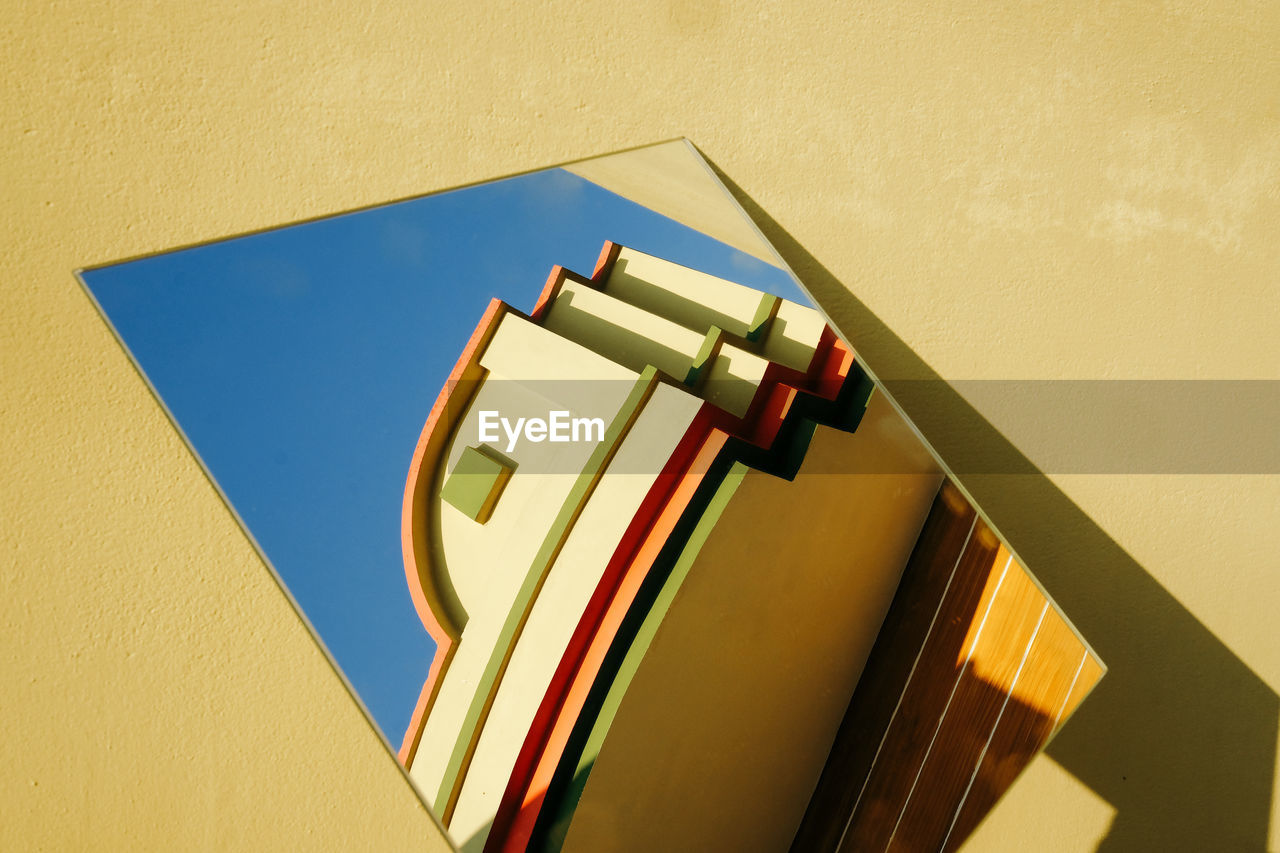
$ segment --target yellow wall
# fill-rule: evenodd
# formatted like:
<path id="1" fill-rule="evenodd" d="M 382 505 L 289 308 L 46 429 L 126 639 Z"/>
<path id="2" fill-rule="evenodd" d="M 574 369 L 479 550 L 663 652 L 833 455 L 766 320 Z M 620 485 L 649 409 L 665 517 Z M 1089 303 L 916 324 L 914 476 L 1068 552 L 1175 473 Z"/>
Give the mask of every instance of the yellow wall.
<path id="1" fill-rule="evenodd" d="M 4 563 L 0 847 L 172 847 L 404 847 L 431 834 L 432 826 L 70 275 L 75 267 L 299 219 L 685 133 L 786 230 L 768 228 L 880 374 L 891 376 L 1277 378 L 1276 219 L 1280 212 L 1279 11 L 1272 3 L 950 4 L 933 12 L 907 2 L 847 8 L 809 0 L 782 5 L 684 0 L 596 6 L 565 0 L 525 7 L 247 3 L 10 2 L 6 9 L 0 160 L 5 189 L 0 304 L 0 409 L 5 437 L 0 487 Z M 1103 685 L 974 838 L 973 850 L 1092 850 L 1109 826 L 1156 842 L 1114 849 L 1265 848 L 1280 839 L 1273 788 L 1280 647 L 1275 642 L 1280 477 L 1106 475 L 966 482 L 1111 668 Z"/>

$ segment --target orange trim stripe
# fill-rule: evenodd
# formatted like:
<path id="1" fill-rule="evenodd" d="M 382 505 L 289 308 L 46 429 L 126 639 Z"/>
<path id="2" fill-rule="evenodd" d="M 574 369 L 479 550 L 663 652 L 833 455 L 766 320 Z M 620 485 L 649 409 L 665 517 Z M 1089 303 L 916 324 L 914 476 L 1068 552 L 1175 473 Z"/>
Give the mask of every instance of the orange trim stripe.
<path id="1" fill-rule="evenodd" d="M 771 364 L 746 415 L 739 419 L 707 405 L 699 413 L 625 535 L 604 575 L 612 581 L 601 585 L 585 613 L 538 712 L 512 774 L 489 839 L 502 839 L 501 824 L 512 820 L 512 831 L 519 835 L 532 791 L 544 788 L 565 745 L 556 738 L 568 735 L 577 711 L 565 717 L 570 703 L 584 699 L 591 682 L 580 679 L 588 671 L 595 672 L 622 615 L 604 607 L 619 594 L 629 602 L 669 531 L 660 525 L 674 524 L 702 478 L 692 465 L 707 463 L 702 455 L 736 434 L 762 447 L 772 443 L 798 392 L 833 400 L 852 366 L 853 355 L 826 326 L 806 372 Z M 494 298 L 486 310 L 436 400 L 422 432 L 408 474 L 402 512 L 402 548 L 411 599 L 436 647 L 426 678 L 399 751 L 399 760 L 408 768 L 416 754 L 430 710 L 453 655 L 461 629 L 424 585 L 430 582 L 425 525 L 414 521 L 426 518 L 423 502 L 428 498 L 434 471 L 424 471 L 430 447 L 450 407 L 465 408 L 465 400 L 454 399 L 456 388 L 474 368 L 480 354 L 504 314 L 525 315 Z M 606 240 L 589 281 L 559 265 L 552 268 L 529 319 L 540 324 L 567 278 L 600 288 L 612 269 L 623 246 Z M 667 530 L 661 540 L 652 537 L 661 528 Z"/>
<path id="2" fill-rule="evenodd" d="M 611 559 L 573 635 L 528 732 L 501 799 L 484 848 L 487 853 L 518 853 L 527 847 L 549 785 L 606 654 L 645 577 L 708 470 L 731 436 L 742 437 L 759 446 L 771 445 L 799 392 L 834 400 L 854 362 L 846 347 L 826 328 L 808 375 L 771 363 L 746 415 L 739 420 L 706 403 L 699 413 L 646 498 Z M 784 376 L 796 385 L 780 381 Z M 812 387 L 805 391 L 795 385 Z"/>
<path id="3" fill-rule="evenodd" d="M 478 360 L 481 349 L 496 329 L 498 321 L 512 309 L 500 300 L 492 299 L 435 401 L 419 439 L 409 468 L 402 507 L 401 535 L 404 566 L 410 594 L 419 617 L 436 646 L 428 674 L 398 754 L 401 762 L 407 767 L 414 757 L 425 721 L 443 673 L 452 655 L 459 627 L 454 625 L 438 603 L 434 604 L 424 585 L 424 576 L 430 572 L 430 567 L 419 563 L 418 553 L 426 554 L 425 530 L 416 529 L 414 520 L 424 517 L 421 504 L 427 499 L 432 472 L 424 469 L 433 438 L 451 404 L 453 394 L 469 368 Z"/>
<path id="4" fill-rule="evenodd" d="M 555 680 L 564 685 L 559 696 L 549 691 L 523 746 L 516 770 L 525 772 L 512 774 L 489 835 L 495 846 L 486 843 L 486 850 L 524 851 L 529 841 L 546 791 L 611 644 L 655 560 L 710 467 L 729 438 L 728 433 L 695 422 L 688 435 L 695 439 L 702 432 L 695 456 L 674 485 L 674 489 L 623 567 L 611 567 L 615 588 L 598 588 L 590 609 L 575 634 L 569 651 L 577 653 L 563 657 Z M 545 729 L 535 724 L 546 718 Z M 608 602 L 602 614 L 597 611 Z M 508 821 L 511 828 L 502 831 Z"/>
<path id="5" fill-rule="evenodd" d="M 614 266 L 623 247 L 619 244 L 612 241 L 605 241 L 591 276 L 591 282 L 602 285 L 604 280 L 608 278 Z"/>

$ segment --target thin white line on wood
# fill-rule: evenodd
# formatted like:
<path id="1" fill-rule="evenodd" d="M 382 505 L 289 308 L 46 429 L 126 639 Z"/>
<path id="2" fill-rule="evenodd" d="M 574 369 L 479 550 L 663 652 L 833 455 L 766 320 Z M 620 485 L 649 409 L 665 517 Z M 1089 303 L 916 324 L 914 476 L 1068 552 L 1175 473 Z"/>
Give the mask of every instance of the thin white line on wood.
<path id="1" fill-rule="evenodd" d="M 1081 661 L 1078 667 L 1067 692 L 1055 717 L 1053 725 L 1050 730 L 1051 734 L 1056 729 L 1064 713 L 1069 700 L 1073 692 L 1084 665 L 1090 655 L 1087 649 L 1083 653 Z"/>
<path id="2" fill-rule="evenodd" d="M 906 692 L 911 683 L 921 658 L 943 606 L 959 565 L 962 560 L 978 520 L 976 514 L 957 557 L 925 635 L 892 713 L 878 746 L 872 761 L 836 847 L 837 851 L 841 848 L 851 827 L 859 805 L 865 792 L 899 710 Z"/>
<path id="3" fill-rule="evenodd" d="M 899 815 L 886 845 L 886 853 L 890 847 L 907 809 L 910 801 L 941 728 L 948 710 L 964 674 L 967 670 L 995 600 L 1006 576 L 1013 555 L 1010 554 L 986 608 L 964 662 L 959 671 L 929 744 L 906 797 Z"/>
<path id="4" fill-rule="evenodd" d="M 944 851 L 957 822 L 964 804 L 970 792 L 994 737 L 1003 714 L 1006 709 L 1033 645 L 1049 608 L 1047 599 L 1035 628 L 1025 648 L 1019 665 L 1005 694 L 1005 698 L 987 739 L 979 755 L 970 778 L 939 849 Z"/>

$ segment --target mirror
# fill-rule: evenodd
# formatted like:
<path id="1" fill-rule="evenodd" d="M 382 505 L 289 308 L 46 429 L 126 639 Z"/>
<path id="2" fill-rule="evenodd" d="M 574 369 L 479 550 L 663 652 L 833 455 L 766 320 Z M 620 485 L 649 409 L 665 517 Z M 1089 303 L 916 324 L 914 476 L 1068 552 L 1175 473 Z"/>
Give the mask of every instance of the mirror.
<path id="1" fill-rule="evenodd" d="M 796 280 L 694 147 L 680 140 L 82 271 L 84 286 L 429 805 L 464 850 L 663 848 L 830 849 L 902 839 L 940 849 L 963 838 L 1102 676 L 1101 663 Z"/>

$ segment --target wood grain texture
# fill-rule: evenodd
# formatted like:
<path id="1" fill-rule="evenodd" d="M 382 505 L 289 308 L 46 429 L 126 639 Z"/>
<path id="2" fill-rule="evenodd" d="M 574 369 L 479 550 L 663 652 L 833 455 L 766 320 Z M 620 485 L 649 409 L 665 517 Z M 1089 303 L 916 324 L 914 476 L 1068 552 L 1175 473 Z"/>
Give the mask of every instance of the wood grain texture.
<path id="1" fill-rule="evenodd" d="M 792 846 L 792 851 L 935 851 L 956 849 L 1097 681 L 1103 669 L 1056 607 L 950 482 L 939 493 L 910 560 L 901 585 Z"/>
<path id="2" fill-rule="evenodd" d="M 935 619 L 941 617 L 940 606 L 976 525 L 976 514 L 956 488 L 948 482 L 943 485 L 926 521 L 856 691 L 832 747 L 827 763 L 794 841 L 792 851 L 836 850 L 848 815 L 853 811 L 862 786 L 849 784 L 849 780 L 866 780 L 869 775 L 882 740 L 870 734 L 887 730 L 917 661 L 913 655 L 896 653 L 908 642 L 918 650 Z"/>
<path id="3" fill-rule="evenodd" d="M 1015 685 L 1011 685 L 1003 712 L 989 736 L 988 746 L 974 772 L 965 798 L 958 808 L 944 849 L 955 851 L 1050 737 L 1071 693 L 1085 695 L 1101 670 L 1069 624 L 1050 606 Z M 1081 684 L 1080 677 L 1091 662 L 1091 675 L 1085 684 Z"/>
<path id="4" fill-rule="evenodd" d="M 984 593 L 985 601 L 978 618 L 971 623 L 964 647 L 965 656 L 957 661 L 948 696 L 905 801 L 900 804 L 897 818 L 885 848 L 892 851 L 936 850 L 942 847 L 950 835 L 956 809 L 964 802 L 970 789 L 974 768 L 985 758 L 990 734 L 1000 722 L 1013 683 L 1021 676 L 1027 654 L 1039 632 L 1048 603 L 1027 576 L 1013 564 L 1012 556 L 1002 548 L 998 553 Z M 949 681 L 939 674 L 939 690 Z M 978 674 L 985 662 L 987 678 Z"/>

